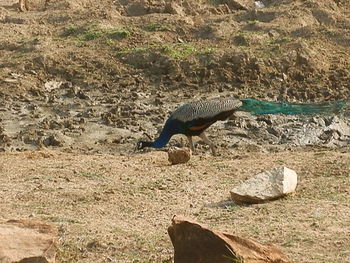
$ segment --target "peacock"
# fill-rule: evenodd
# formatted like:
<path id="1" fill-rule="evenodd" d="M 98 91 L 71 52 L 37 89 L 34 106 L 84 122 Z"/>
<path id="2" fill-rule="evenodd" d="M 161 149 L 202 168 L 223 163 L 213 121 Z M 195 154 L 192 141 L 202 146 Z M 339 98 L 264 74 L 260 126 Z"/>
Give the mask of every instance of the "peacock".
<path id="1" fill-rule="evenodd" d="M 243 99 L 227 98 L 219 98 L 221 99 L 202 100 L 190 102 L 183 105 L 176 109 L 168 118 L 158 138 L 153 141 L 139 141 L 137 144 L 137 149 L 142 149 L 146 147 L 161 148 L 167 144 L 173 135 L 180 134 L 187 136 L 191 150 L 194 151 L 193 136 L 199 136 L 209 146 L 215 157 L 216 153 L 214 142 L 210 141 L 204 132 L 208 128 L 217 121 L 223 121 L 227 119 L 236 111 L 245 111 L 255 115 L 266 114 L 308 114 L 331 113 L 338 113 L 346 106 L 349 100 L 344 100 L 332 102 L 304 103 L 276 102 L 272 102 L 248 98 Z"/>

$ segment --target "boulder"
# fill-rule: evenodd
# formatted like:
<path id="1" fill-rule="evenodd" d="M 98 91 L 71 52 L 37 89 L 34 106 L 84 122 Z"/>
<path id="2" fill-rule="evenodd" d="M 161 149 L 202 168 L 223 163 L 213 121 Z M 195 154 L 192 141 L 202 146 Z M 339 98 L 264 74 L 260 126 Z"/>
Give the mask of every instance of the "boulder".
<path id="1" fill-rule="evenodd" d="M 32 262 L 39 263 L 54 263 L 55 261 L 56 251 L 57 229 L 53 226 L 38 220 L 12 220 L 5 222 L 0 222 L 0 263 L 22 263 L 26 262 L 28 263 Z"/>
<path id="2" fill-rule="evenodd" d="M 258 242 L 231 234 L 213 231 L 197 223 L 180 216 L 175 216 L 172 220 L 172 225 L 167 229 L 174 248 L 174 263 L 214 263 L 212 262 L 225 263 L 239 262 L 250 263 L 291 263 L 293 262 L 286 258 L 278 248 L 273 245 L 260 244 Z"/>
<path id="3" fill-rule="evenodd" d="M 176 148 L 170 148 L 168 152 L 168 159 L 169 161 L 172 165 L 184 163 L 188 162 L 190 159 L 192 154 L 190 149 L 188 148 L 180 148 L 174 147 Z"/>
<path id="4" fill-rule="evenodd" d="M 277 167 L 271 170 L 260 173 L 237 186 L 231 191 L 231 198 L 235 201 L 241 203 L 259 203 L 264 201 L 276 199 L 284 196 L 295 191 L 297 184 L 297 176 L 296 172 L 286 167 L 282 166 L 281 167 Z"/>

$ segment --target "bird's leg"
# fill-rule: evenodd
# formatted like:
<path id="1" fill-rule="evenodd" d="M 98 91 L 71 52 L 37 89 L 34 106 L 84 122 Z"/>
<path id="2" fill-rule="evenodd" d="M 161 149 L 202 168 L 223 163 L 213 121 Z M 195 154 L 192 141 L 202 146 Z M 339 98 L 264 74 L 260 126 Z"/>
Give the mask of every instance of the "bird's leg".
<path id="1" fill-rule="evenodd" d="M 210 141 L 204 133 L 204 132 L 199 135 L 199 136 L 205 143 L 209 145 L 212 152 L 213 156 L 216 156 L 216 152 L 214 143 Z"/>
<path id="2" fill-rule="evenodd" d="M 195 151 L 193 141 L 192 136 L 186 136 L 188 140 L 190 148 L 194 154 Z"/>

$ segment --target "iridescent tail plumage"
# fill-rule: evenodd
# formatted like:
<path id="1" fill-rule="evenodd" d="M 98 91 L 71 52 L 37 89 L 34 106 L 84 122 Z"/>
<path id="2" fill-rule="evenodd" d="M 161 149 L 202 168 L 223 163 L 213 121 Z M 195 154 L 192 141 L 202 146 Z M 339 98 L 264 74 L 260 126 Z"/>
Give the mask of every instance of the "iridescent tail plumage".
<path id="1" fill-rule="evenodd" d="M 350 99 L 337 101 L 327 102 L 304 103 L 286 102 L 272 102 L 266 101 L 247 98 L 248 99 L 241 99 L 243 105 L 237 110 L 245 111 L 255 115 L 266 114 L 286 114 L 290 115 L 297 114 L 334 114 L 339 113 L 347 107 L 347 104 L 350 104 Z"/>

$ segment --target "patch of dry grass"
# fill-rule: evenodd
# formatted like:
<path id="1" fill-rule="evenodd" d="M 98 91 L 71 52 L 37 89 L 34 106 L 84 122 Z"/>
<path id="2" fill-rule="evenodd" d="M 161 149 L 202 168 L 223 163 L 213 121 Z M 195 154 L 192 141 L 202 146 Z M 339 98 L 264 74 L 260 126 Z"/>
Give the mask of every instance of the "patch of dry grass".
<path id="1" fill-rule="evenodd" d="M 2 198 L 0 205 L 2 219 L 33 217 L 51 222 L 60 228 L 60 248 L 57 262 L 170 262 L 173 251 L 167 232 L 171 217 L 175 214 L 182 214 L 203 223 L 216 230 L 231 232 L 263 242 L 273 243 L 281 247 L 290 258 L 299 263 L 317 263 L 326 262 L 341 263 L 350 261 L 350 153 L 336 151 L 299 151 L 269 154 L 263 153 L 253 153 L 245 154 L 232 152 L 230 155 L 214 158 L 210 156 L 195 156 L 188 164 L 173 166 L 168 165 L 166 152 L 154 152 L 122 157 L 107 155 L 75 155 L 71 154 L 30 152 L 17 154 L 7 153 L 0 154 L 0 194 Z M 263 204 L 244 206 L 239 206 L 229 201 L 229 190 L 237 183 L 261 171 L 282 164 L 297 171 L 300 180 L 296 193 L 286 198 Z"/>

